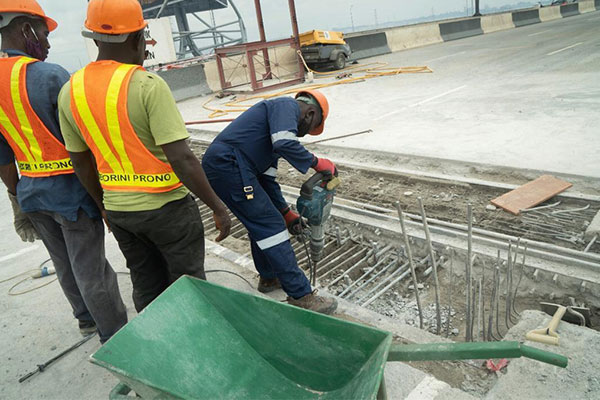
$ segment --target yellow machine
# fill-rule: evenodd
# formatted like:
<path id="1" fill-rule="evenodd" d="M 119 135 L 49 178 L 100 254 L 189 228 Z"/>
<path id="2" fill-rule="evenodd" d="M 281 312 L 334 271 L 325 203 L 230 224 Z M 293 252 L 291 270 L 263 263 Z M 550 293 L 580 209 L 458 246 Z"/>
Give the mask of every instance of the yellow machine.
<path id="1" fill-rule="evenodd" d="M 300 44 L 303 57 L 310 68 L 332 66 L 336 69 L 343 69 L 350 57 L 351 53 L 351 49 L 344 40 L 341 32 L 317 30 L 313 30 L 300 34 Z"/>
<path id="2" fill-rule="evenodd" d="M 343 38 L 343 32 L 327 31 L 317 30 L 313 30 L 300 34 L 300 43 L 301 47 L 309 46 L 316 44 L 327 44 L 342 45 L 346 44 Z"/>

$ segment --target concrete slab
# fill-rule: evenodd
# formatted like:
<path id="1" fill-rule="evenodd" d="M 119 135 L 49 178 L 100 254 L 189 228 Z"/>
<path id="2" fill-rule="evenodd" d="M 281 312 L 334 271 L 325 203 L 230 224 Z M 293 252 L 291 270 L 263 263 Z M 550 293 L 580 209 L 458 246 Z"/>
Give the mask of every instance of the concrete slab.
<path id="1" fill-rule="evenodd" d="M 525 341 L 526 344 L 565 355 L 569 358 L 569 366 L 564 369 L 522 358 L 513 360 L 509 363 L 505 373 L 500 375 L 497 383 L 488 393 L 485 399 L 489 400 L 500 399 L 504 400 L 519 399 L 597 399 L 600 395 L 600 379 L 597 372 L 600 368 L 600 333 L 591 329 L 563 322 L 559 324 L 558 331 L 560 338 L 560 347 Z M 520 322 L 509 331 L 505 339 L 523 341 L 526 333 L 530 330 L 548 326 L 551 317 L 539 311 L 528 310 L 522 313 Z"/>
<path id="2" fill-rule="evenodd" d="M 587 14 L 465 39 L 408 50 L 366 60 L 360 63 L 385 62 L 392 66 L 428 65 L 434 70 L 434 74 L 406 74 L 373 79 L 350 85 L 333 86 L 322 89 L 329 99 L 331 108 L 325 138 L 373 128 L 374 133 L 325 143 L 333 145 L 400 154 L 531 169 L 558 173 L 600 177 L 600 138 L 595 127 L 600 126 L 600 114 L 596 111 L 600 105 L 600 72 L 597 67 L 600 62 L 600 55 L 595 46 L 600 30 L 596 20 L 598 12 Z M 210 97 L 203 97 L 178 103 L 185 120 L 205 119 L 209 113 L 201 107 Z M 219 131 L 226 125 L 217 124 L 201 127 Z M 230 98 L 214 102 L 224 105 Z M 320 84 L 329 80 L 315 80 Z"/>

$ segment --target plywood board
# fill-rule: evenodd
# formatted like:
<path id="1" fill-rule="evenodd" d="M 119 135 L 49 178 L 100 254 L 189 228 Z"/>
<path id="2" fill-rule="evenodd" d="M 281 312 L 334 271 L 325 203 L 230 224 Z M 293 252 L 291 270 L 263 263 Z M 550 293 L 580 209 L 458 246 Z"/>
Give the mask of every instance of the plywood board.
<path id="1" fill-rule="evenodd" d="M 521 210 L 533 207 L 545 201 L 571 187 L 573 185 L 549 175 L 544 175 L 503 195 L 491 201 L 492 204 L 505 210 L 515 215 L 519 215 Z"/>

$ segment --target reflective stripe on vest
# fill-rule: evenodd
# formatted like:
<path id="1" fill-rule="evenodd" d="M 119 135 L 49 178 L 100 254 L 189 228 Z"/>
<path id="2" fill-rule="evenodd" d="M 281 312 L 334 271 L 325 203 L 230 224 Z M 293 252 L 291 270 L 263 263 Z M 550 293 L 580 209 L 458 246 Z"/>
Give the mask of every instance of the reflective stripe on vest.
<path id="1" fill-rule="evenodd" d="M 26 70 L 28 65 L 39 61 L 32 58 L 19 56 L 19 57 L 0 58 L 0 130 L 13 151 L 21 174 L 30 177 L 44 177 L 65 174 L 69 174 L 74 172 L 68 153 L 63 145 L 46 127 L 34 111 L 29 101 L 26 84 Z"/>
<path id="2" fill-rule="evenodd" d="M 76 123 L 82 133 L 84 139 L 96 159 L 101 185 L 105 190 L 135 192 L 165 192 L 173 190 L 182 185 L 169 164 L 158 159 L 145 147 L 135 132 L 129 119 L 127 104 L 129 83 L 135 71 L 144 69 L 138 66 L 108 61 L 93 62 L 72 76 L 71 81 L 71 109 Z"/>

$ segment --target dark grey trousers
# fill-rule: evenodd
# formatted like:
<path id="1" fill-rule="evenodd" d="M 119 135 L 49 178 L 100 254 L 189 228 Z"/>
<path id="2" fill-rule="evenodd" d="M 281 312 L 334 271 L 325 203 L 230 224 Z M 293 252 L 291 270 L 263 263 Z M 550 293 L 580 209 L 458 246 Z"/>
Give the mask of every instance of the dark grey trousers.
<path id="1" fill-rule="evenodd" d="M 102 220 L 92 220 L 81 209 L 78 214 L 78 221 L 72 222 L 57 213 L 44 211 L 39 212 L 27 213 L 49 253 L 56 270 L 57 277 L 65 295 L 73 309 L 74 316 L 81 321 L 95 320 L 101 342 L 105 341 L 127 323 L 126 309 L 120 294 L 116 274 L 105 257 L 104 234 L 104 228 Z"/>
<path id="2" fill-rule="evenodd" d="M 204 266 L 204 231 L 199 209 L 190 194 L 183 199 L 171 202 L 156 210 L 133 212 L 106 211 L 112 231 L 127 262 L 133 286 L 133 300 L 137 311 L 140 312 L 172 283 L 184 274 L 205 279 Z"/>

